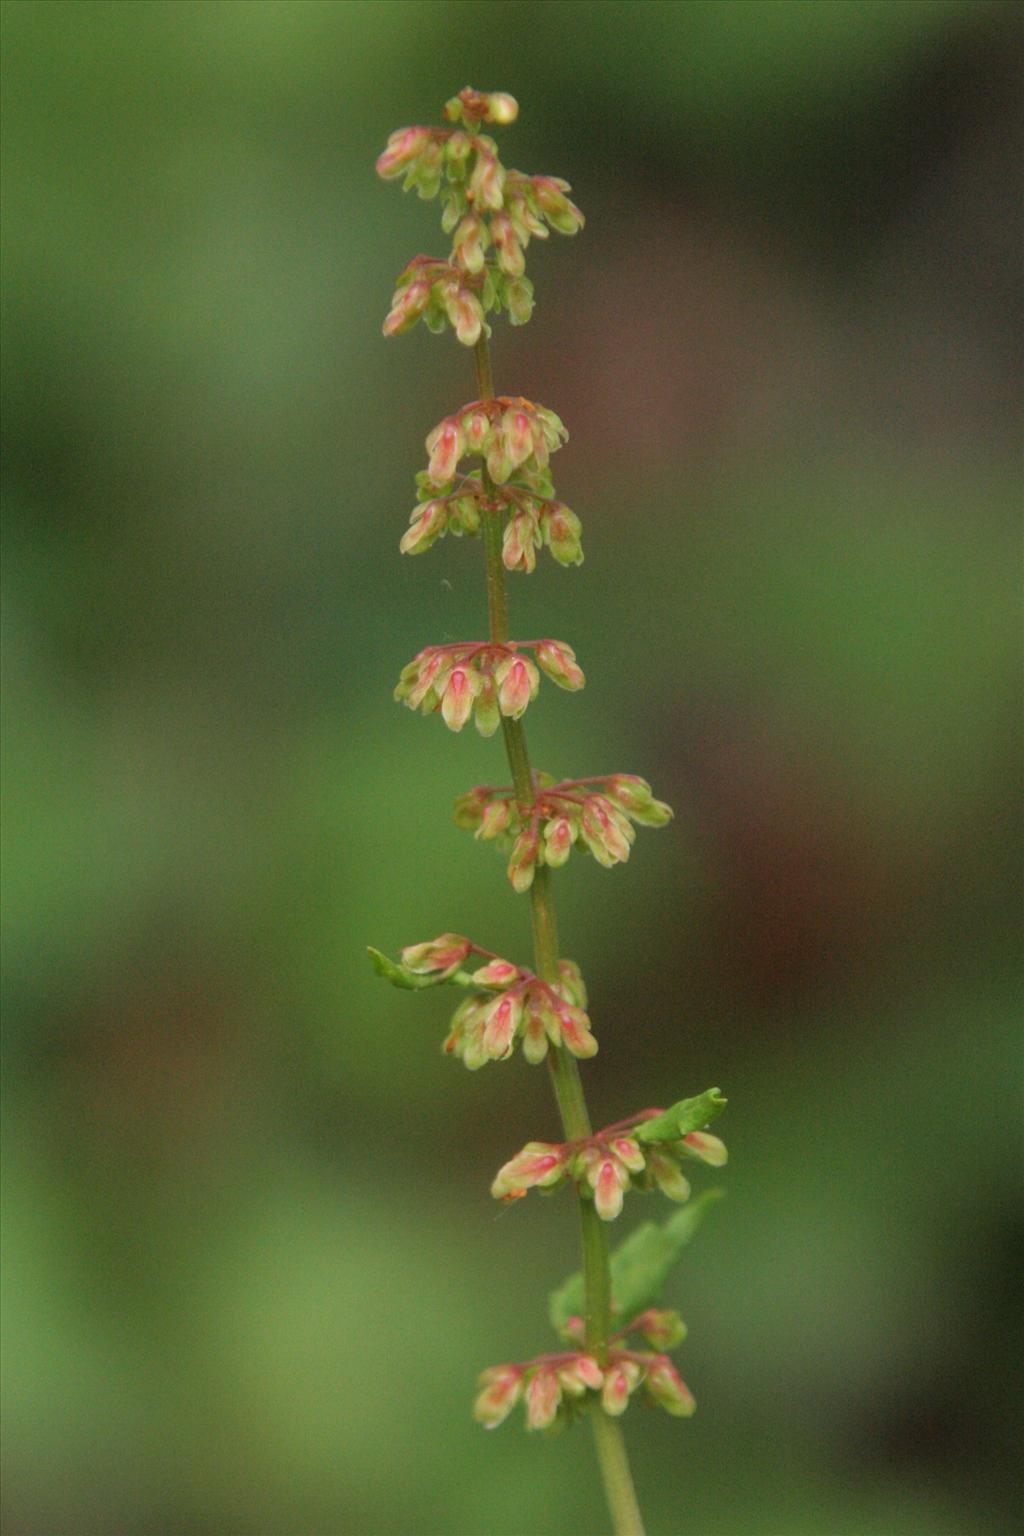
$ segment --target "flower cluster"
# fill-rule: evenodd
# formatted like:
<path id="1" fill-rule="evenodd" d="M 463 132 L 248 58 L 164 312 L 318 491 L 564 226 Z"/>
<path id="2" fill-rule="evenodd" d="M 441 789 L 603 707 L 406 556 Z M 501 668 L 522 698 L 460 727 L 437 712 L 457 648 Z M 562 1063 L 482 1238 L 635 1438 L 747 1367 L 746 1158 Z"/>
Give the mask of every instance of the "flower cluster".
<path id="1" fill-rule="evenodd" d="M 565 864 L 574 845 L 588 852 L 605 868 L 626 860 L 636 833 L 631 821 L 650 826 L 662 826 L 672 818 L 670 806 L 654 798 L 650 786 L 638 776 L 622 774 L 556 782 L 550 774 L 535 774 L 535 798 L 529 806 L 519 804 L 511 787 L 478 786 L 455 801 L 455 823 L 485 840 L 494 840 L 501 851 L 510 851 L 507 874 L 518 892 L 529 890 L 538 864 L 558 867 Z"/>
<path id="2" fill-rule="evenodd" d="M 506 1364 L 488 1368 L 479 1377 L 480 1392 L 474 1404 L 474 1416 L 485 1428 L 492 1429 L 501 1424 L 519 1400 L 525 1399 L 527 1429 L 551 1429 L 560 1415 L 567 1420 L 572 1414 L 571 1405 L 580 1404 L 588 1390 L 597 1391 L 603 1387 L 604 1374 L 592 1355 L 582 1352 L 573 1351 L 544 1356 L 519 1364 Z"/>
<path id="3" fill-rule="evenodd" d="M 598 1394 L 605 1412 L 617 1417 L 624 1412 L 633 1393 L 643 1385 L 650 1400 L 675 1416 L 691 1416 L 696 1406 L 690 1391 L 663 1350 L 680 1340 L 686 1333 L 676 1314 L 650 1309 L 614 1336 L 605 1368 L 584 1349 L 541 1355 L 527 1362 L 490 1367 L 479 1378 L 480 1391 L 474 1406 L 474 1416 L 485 1428 L 495 1428 L 503 1422 L 520 1399 L 526 1403 L 526 1427 L 531 1430 L 559 1428 L 577 1416 L 589 1393 Z M 653 1343 L 669 1339 L 654 1353 L 625 1347 L 628 1333 L 639 1331 Z M 580 1319 L 571 1319 L 576 1342 L 583 1344 L 583 1329 Z"/>
<path id="4" fill-rule="evenodd" d="M 578 967 L 571 959 L 560 959 L 558 981 L 552 983 L 476 944 L 461 934 L 445 933 L 430 941 L 404 947 L 397 965 L 378 951 L 370 950 L 377 970 L 399 987 L 416 990 L 450 981 L 472 990 L 453 1015 L 444 1048 L 472 1069 L 510 1055 L 517 1039 L 521 1040 L 524 1057 L 533 1064 L 545 1059 L 550 1043 L 582 1058 L 593 1056 L 598 1049 L 586 1011 L 587 991 Z M 487 962 L 472 972 L 464 968 L 474 954 Z"/>
<path id="5" fill-rule="evenodd" d="M 465 642 L 424 648 L 402 671 L 394 697 L 426 715 L 439 710 L 448 728 L 459 732 L 473 714 L 478 731 L 486 737 L 495 733 L 502 717 L 519 719 L 539 690 L 539 669 L 561 687 L 573 692 L 583 687 L 585 680 L 571 647 L 563 642 L 546 639 L 505 643 Z M 533 650 L 536 662 L 519 653 L 521 649 Z"/>
<path id="6" fill-rule="evenodd" d="M 529 1142 L 499 1170 L 490 1188 L 493 1197 L 509 1202 L 523 1197 L 531 1187 L 550 1192 L 571 1178 L 586 1197 L 593 1199 L 597 1214 L 605 1221 L 614 1220 L 622 1210 L 624 1192 L 631 1186 L 645 1192 L 656 1186 L 671 1199 L 681 1202 L 689 1198 L 690 1186 L 681 1169 L 690 1159 L 721 1167 L 727 1160 L 726 1148 L 718 1138 L 700 1130 L 674 1136 L 670 1130 L 665 1137 L 645 1144 L 635 1131 L 644 1121 L 651 1123 L 665 1112 L 650 1110 L 579 1141 L 556 1144 Z"/>
<path id="7" fill-rule="evenodd" d="M 583 215 L 568 198 L 569 184 L 557 177 L 525 175 L 502 165 L 494 138 L 476 131 L 482 122 L 505 125 L 517 117 L 517 103 L 506 93 L 480 93 L 468 88 L 447 103 L 444 115 L 453 128 L 409 127 L 392 133 L 376 167 L 385 180 L 405 176 L 404 189 L 415 188 L 422 199 L 434 198 L 446 183 L 441 227 L 452 236 L 452 251 L 448 261 L 419 256 L 401 275 L 384 330 L 387 335 L 400 334 L 422 316 L 433 331 L 450 322 L 462 344 L 474 346 L 484 328 L 484 313 L 505 308 L 513 325 L 527 322 L 533 309 L 533 289 L 525 274 L 525 251 L 532 237 L 547 238 L 550 229 L 573 235 L 584 225 Z"/>
<path id="8" fill-rule="evenodd" d="M 466 455 L 479 455 L 484 458 L 490 478 L 498 485 L 504 485 L 516 471 L 537 474 L 547 468 L 550 453 L 557 450 L 568 437 L 567 429 L 555 413 L 522 397 L 499 396 L 488 400 L 474 401 L 440 422 L 427 436 L 425 445 L 429 458 L 426 474 L 428 483 L 439 490 L 449 486 L 455 477 L 460 460 Z"/>
<path id="9" fill-rule="evenodd" d="M 423 255 L 414 257 L 399 276 L 383 329 L 386 336 L 400 335 L 410 330 L 421 317 L 435 334 L 451 324 L 459 341 L 473 347 L 485 330 L 485 314 L 505 309 L 513 325 L 527 324 L 533 309 L 533 285 L 525 276 L 513 278 L 490 266 L 474 277 L 453 262 Z"/>
<path id="10" fill-rule="evenodd" d="M 524 1058 L 533 1065 L 543 1060 L 550 1046 L 563 1047 L 580 1059 L 594 1056 L 598 1048 L 586 1010 L 586 991 L 579 968 L 567 958 L 559 962 L 560 980 L 551 984 L 497 956 L 473 974 L 471 983 L 482 989 L 464 1000 L 453 1015 L 443 1050 L 461 1059 L 466 1067 L 474 1071 L 488 1062 L 509 1057 L 518 1038 Z"/>
<path id="11" fill-rule="evenodd" d="M 400 540 L 401 552 L 415 555 L 424 552 L 448 532 L 458 536 L 479 534 L 481 514 L 507 515 L 503 537 L 503 561 L 506 569 L 532 572 L 536 566 L 536 550 L 546 546 L 561 565 L 582 564 L 581 525 L 573 511 L 552 496 L 542 494 L 535 475 L 516 477 L 525 483 L 510 482 L 489 494 L 485 489 L 478 471 L 462 477 L 459 485 L 448 494 L 437 497 L 433 483 L 425 473 L 418 487 L 419 499 L 410 517 L 410 527 Z"/>

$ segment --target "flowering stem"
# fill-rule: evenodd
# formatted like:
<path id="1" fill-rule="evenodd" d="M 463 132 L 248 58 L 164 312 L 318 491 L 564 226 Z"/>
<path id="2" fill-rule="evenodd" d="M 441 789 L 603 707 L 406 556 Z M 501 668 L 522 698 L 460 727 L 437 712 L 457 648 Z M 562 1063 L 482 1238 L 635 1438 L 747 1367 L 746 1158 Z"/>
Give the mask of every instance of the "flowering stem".
<path id="1" fill-rule="evenodd" d="M 611 1309 L 611 1283 L 606 1231 L 592 1200 L 585 1199 L 577 1187 L 583 1266 L 586 1347 L 602 1366 L 607 1364 Z M 630 1471 L 626 1447 L 619 1422 L 596 1404 L 591 1414 L 599 1462 L 616 1536 L 643 1536 L 643 1527 Z M 538 864 L 530 892 L 535 965 L 538 976 L 552 985 L 560 981 L 557 926 L 549 868 Z M 548 1055 L 553 1086 L 566 1138 L 577 1141 L 593 1134 L 577 1063 L 569 1051 L 555 1046 Z M 504 643 L 508 638 L 508 609 L 502 548 L 503 531 L 500 512 L 488 507 L 482 518 L 491 642 Z M 528 754 L 525 731 L 521 721 L 502 716 L 502 727 L 516 797 L 525 808 L 535 800 L 535 787 Z M 488 341 L 483 333 L 473 348 L 479 397 L 483 402 L 495 397 Z M 482 483 L 489 497 L 495 488 L 484 461 L 481 471 Z"/>

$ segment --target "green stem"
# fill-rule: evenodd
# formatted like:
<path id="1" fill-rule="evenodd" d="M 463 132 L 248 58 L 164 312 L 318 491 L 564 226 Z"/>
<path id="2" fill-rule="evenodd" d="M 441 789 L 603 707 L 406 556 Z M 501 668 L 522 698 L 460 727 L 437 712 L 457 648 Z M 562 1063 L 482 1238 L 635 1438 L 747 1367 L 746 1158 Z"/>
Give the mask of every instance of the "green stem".
<path id="1" fill-rule="evenodd" d="M 617 1536 L 644 1536 L 644 1529 L 632 1479 L 624 1440 L 619 1421 L 603 1412 L 599 1404 L 594 1404 L 591 1416 L 606 1495 Z"/>
<path id="2" fill-rule="evenodd" d="M 606 1230 L 595 1209 L 594 1202 L 582 1197 L 576 1187 L 583 1263 L 585 1340 L 588 1349 L 603 1367 L 607 1362 L 611 1311 L 611 1283 Z M 616 1536 L 643 1536 L 643 1526 L 635 1494 L 621 1425 L 595 1402 L 591 1416 L 602 1477 Z M 531 889 L 531 918 L 536 972 L 542 979 L 556 984 L 560 979 L 557 925 L 549 868 L 538 865 Z M 574 1141 L 589 1136 L 592 1129 L 576 1059 L 565 1048 L 552 1048 L 548 1057 L 551 1079 L 566 1138 Z M 502 554 L 503 520 L 497 509 L 484 509 L 482 520 L 491 640 L 504 643 L 509 639 L 507 594 Z M 517 799 L 526 807 L 533 803 L 535 790 L 522 721 L 501 718 L 507 754 Z M 487 337 L 482 335 L 474 348 L 479 399 L 490 400 L 495 395 Z M 483 488 L 489 496 L 495 488 L 484 462 L 481 473 Z"/>

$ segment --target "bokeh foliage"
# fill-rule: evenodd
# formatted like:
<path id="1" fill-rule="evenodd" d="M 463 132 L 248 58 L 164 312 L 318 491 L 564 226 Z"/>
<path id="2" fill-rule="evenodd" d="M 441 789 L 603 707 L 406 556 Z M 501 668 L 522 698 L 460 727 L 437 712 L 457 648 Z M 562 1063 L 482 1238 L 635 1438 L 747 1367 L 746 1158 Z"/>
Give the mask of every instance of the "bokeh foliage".
<path id="1" fill-rule="evenodd" d="M 561 774 L 639 771 L 677 808 L 676 823 L 611 874 L 580 861 L 557 882 L 564 949 L 585 969 L 601 1051 L 589 1073 L 598 1123 L 719 1081 L 728 1095 L 729 1192 L 686 1253 L 670 1297 L 691 1326 L 680 1364 L 700 1404 L 692 1424 L 626 1417 L 652 1532 L 684 1536 L 1002 1536 L 1013 1522 L 1019 1057 L 1014 303 L 1018 12 L 969 0 L 404 3 L 12 2 L 4 8 L 4 907 L 5 1528 L 11 1532 L 556 1536 L 603 1520 L 587 1439 L 534 1442 L 511 1426 L 485 1441 L 467 1411 L 478 1368 L 546 1347 L 546 1293 L 577 1266 L 573 1222 L 559 1199 L 495 1215 L 489 1178 L 524 1139 L 556 1132 L 546 1081 L 517 1062 L 470 1077 L 440 1057 L 444 1002 L 382 987 L 364 957 L 452 928 L 522 958 L 527 920 L 496 859 L 449 823 L 453 795 L 495 774 L 497 746 L 423 726 L 388 701 L 398 668 L 418 647 L 475 634 L 483 621 L 482 556 L 469 540 L 409 562 L 397 556 L 427 429 L 473 390 L 466 354 L 449 338 L 379 336 L 394 276 L 414 251 L 434 249 L 433 212 L 376 183 L 372 162 L 393 126 L 428 119 L 464 82 L 510 90 L 522 103 L 511 163 L 568 177 L 589 221 L 582 239 L 530 251 L 539 304 L 529 327 L 495 336 L 497 383 L 552 405 L 571 429 L 558 484 L 584 522 L 585 565 L 511 580 L 514 627 L 568 638 L 589 676 L 581 697 L 539 699 L 529 720 L 536 762 Z"/>

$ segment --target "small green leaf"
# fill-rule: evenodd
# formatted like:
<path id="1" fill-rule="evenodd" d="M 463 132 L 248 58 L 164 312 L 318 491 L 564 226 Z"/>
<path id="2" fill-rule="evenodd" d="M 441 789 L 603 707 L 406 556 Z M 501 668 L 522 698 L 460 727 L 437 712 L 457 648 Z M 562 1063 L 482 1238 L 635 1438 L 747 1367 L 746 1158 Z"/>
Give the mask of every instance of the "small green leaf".
<path id="1" fill-rule="evenodd" d="M 677 1259 L 698 1228 L 708 1208 L 724 1196 L 724 1190 L 714 1187 L 675 1213 L 663 1225 L 647 1222 L 638 1227 L 611 1255 L 612 1294 L 618 1320 L 626 1321 L 656 1301 Z M 560 1331 L 569 1317 L 582 1314 L 584 1309 L 584 1290 L 582 1274 L 577 1272 L 549 1297 L 549 1316 L 555 1331 Z"/>
<path id="2" fill-rule="evenodd" d="M 435 986 L 451 979 L 443 974 L 418 974 L 393 961 L 379 950 L 368 945 L 368 953 L 377 974 L 389 981 L 398 988 L 406 990 L 418 990 Z"/>
<path id="3" fill-rule="evenodd" d="M 699 1096 L 679 1101 L 668 1110 L 655 1118 L 644 1122 L 631 1132 L 634 1138 L 642 1143 L 677 1140 L 689 1133 L 702 1128 L 724 1108 L 727 1102 L 718 1088 L 712 1088 Z"/>

